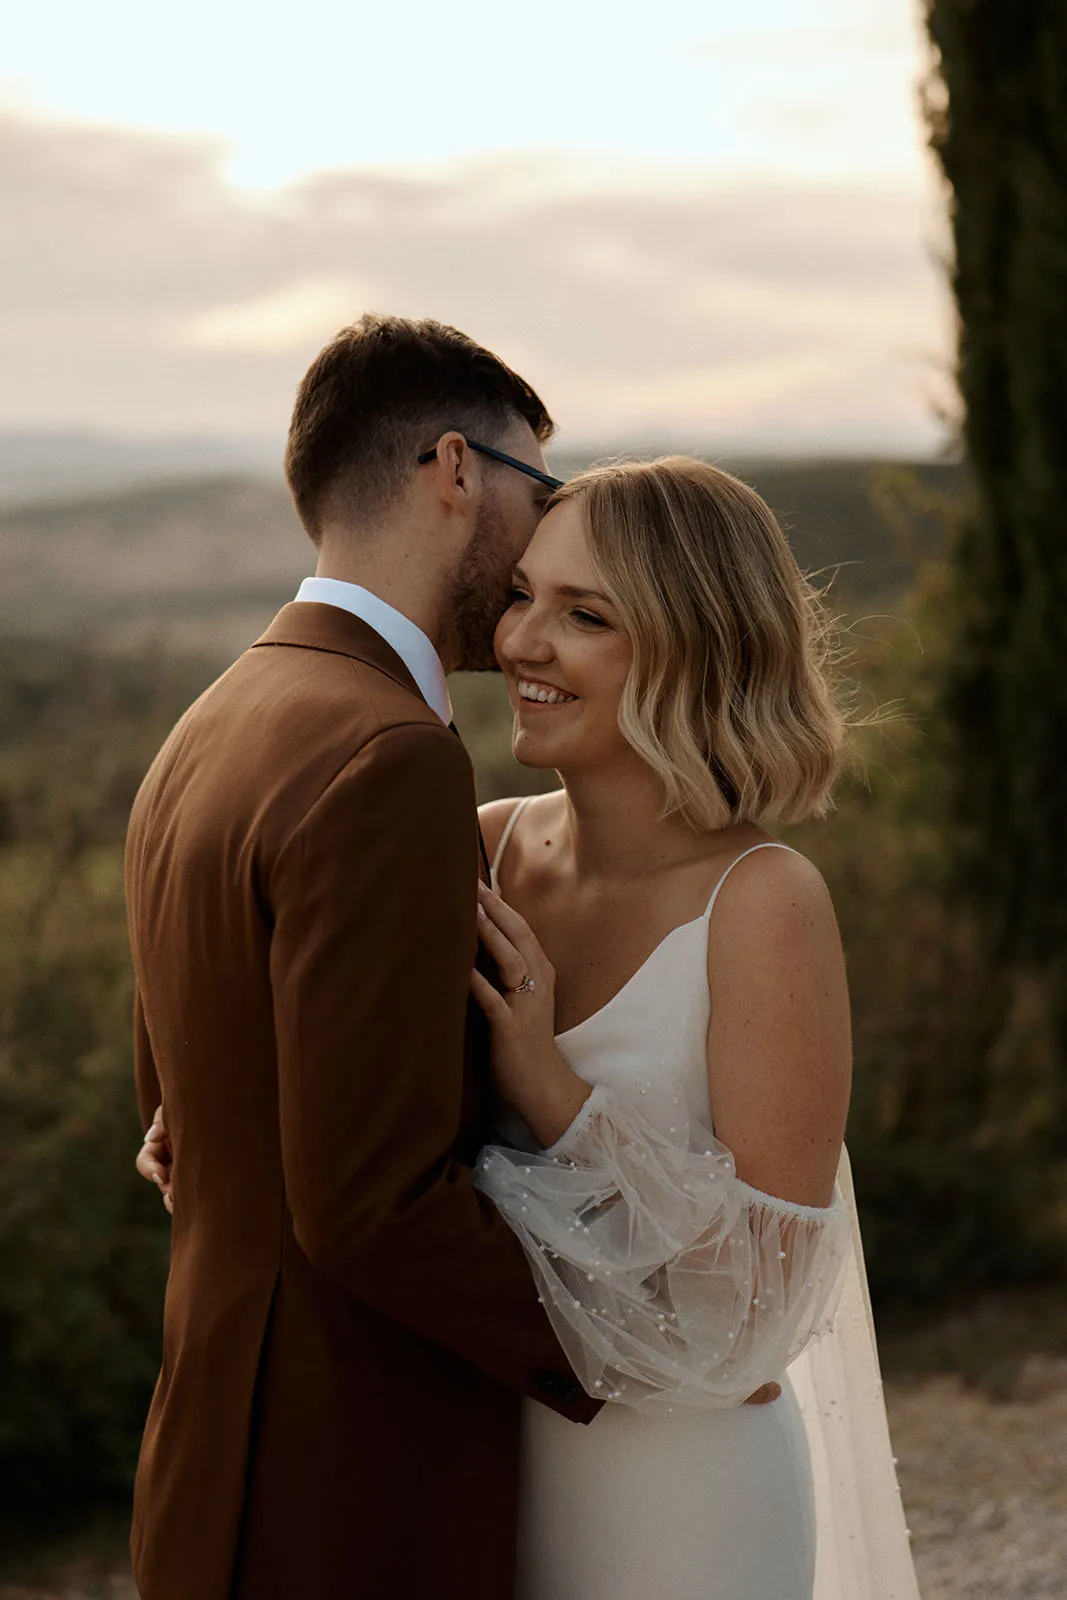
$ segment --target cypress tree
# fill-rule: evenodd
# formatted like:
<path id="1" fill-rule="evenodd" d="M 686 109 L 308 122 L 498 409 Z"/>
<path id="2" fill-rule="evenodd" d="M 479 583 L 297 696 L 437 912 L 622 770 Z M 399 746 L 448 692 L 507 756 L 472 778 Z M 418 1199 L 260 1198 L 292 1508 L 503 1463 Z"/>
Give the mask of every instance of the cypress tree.
<path id="1" fill-rule="evenodd" d="M 1039 1095 L 1041 1142 L 1062 1148 L 1062 1118 L 1067 1107 L 1067 5 L 1063 0 L 927 0 L 927 26 L 938 59 L 927 102 L 932 144 L 950 186 L 954 247 L 953 284 L 959 317 L 958 378 L 974 497 L 957 531 L 951 581 L 952 649 L 944 700 L 956 764 L 954 842 L 961 886 L 979 915 L 994 994 L 1017 1006 L 1020 983 L 1039 995 L 1055 1044 Z"/>

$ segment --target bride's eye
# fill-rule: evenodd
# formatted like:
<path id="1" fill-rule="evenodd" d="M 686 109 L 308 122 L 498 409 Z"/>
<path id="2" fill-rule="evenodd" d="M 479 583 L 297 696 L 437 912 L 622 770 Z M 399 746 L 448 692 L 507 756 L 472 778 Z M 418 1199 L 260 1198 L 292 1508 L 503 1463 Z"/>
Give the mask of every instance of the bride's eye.
<path id="1" fill-rule="evenodd" d="M 576 609 L 571 614 L 581 625 L 603 628 L 607 626 L 606 620 L 586 610 Z"/>
<path id="2" fill-rule="evenodd" d="M 527 592 L 517 587 L 513 586 L 508 591 L 508 596 L 509 604 L 513 605 L 525 601 L 529 601 L 530 597 Z"/>

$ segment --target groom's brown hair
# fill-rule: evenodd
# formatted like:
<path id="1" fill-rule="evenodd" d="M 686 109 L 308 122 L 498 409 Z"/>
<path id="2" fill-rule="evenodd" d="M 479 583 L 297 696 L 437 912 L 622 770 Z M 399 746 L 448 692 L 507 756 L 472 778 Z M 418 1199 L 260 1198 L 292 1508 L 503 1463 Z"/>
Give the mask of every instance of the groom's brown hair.
<path id="1" fill-rule="evenodd" d="M 326 516 L 369 517 L 383 510 L 399 493 L 421 450 L 432 447 L 442 432 L 456 428 L 487 444 L 495 444 L 517 418 L 526 421 L 539 441 L 548 439 L 555 425 L 533 388 L 496 356 L 458 330 L 435 321 L 369 314 L 338 332 L 314 360 L 299 388 L 290 427 L 285 462 L 287 480 L 300 519 L 314 542 L 319 541 Z"/>

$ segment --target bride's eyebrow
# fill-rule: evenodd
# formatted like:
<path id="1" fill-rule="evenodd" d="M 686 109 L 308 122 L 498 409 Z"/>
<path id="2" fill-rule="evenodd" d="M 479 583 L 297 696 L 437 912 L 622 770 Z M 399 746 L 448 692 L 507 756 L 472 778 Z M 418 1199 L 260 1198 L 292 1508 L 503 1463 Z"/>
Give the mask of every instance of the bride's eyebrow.
<path id="1" fill-rule="evenodd" d="M 608 596 L 597 590 L 569 585 L 557 585 L 553 587 L 555 593 L 568 598 L 594 600 L 610 607 L 613 603 Z M 517 564 L 512 571 L 516 580 L 529 585 L 529 580 L 521 566 Z"/>

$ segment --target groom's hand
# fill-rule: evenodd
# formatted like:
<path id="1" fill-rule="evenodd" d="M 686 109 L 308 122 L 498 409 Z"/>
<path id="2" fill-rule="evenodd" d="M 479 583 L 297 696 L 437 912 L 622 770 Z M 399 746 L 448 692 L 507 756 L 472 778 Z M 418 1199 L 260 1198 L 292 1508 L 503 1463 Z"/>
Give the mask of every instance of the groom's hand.
<path id="1" fill-rule="evenodd" d="M 765 1384 L 747 1398 L 744 1403 L 750 1405 L 760 1405 L 769 1403 L 777 1399 L 781 1394 L 781 1385 L 773 1381 Z"/>

